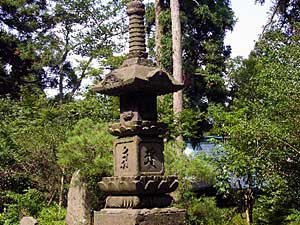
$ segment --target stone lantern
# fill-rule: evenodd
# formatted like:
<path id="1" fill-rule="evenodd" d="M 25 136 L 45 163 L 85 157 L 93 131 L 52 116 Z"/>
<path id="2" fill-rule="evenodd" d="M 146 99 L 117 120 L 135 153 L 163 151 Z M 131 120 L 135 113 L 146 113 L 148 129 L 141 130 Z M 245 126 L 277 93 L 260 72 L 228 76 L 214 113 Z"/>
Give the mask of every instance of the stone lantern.
<path id="1" fill-rule="evenodd" d="M 114 70 L 105 76 L 101 82 L 93 87 L 93 90 L 98 93 L 114 96 L 119 96 L 120 100 L 120 122 L 110 126 L 109 131 L 111 134 L 118 137 L 114 143 L 114 177 L 106 177 L 99 183 L 101 190 L 108 193 L 105 209 L 95 213 L 95 225 L 119 225 L 144 224 L 137 222 L 138 218 L 142 218 L 143 222 L 149 220 L 148 224 L 175 224 L 184 224 L 185 211 L 171 208 L 166 208 L 172 203 L 172 197 L 168 194 L 175 191 L 178 186 L 178 182 L 176 176 L 164 176 L 164 160 L 163 151 L 164 147 L 162 135 L 167 131 L 166 125 L 157 121 L 157 96 L 175 92 L 182 88 L 182 84 L 177 82 L 167 73 L 159 68 L 155 67 L 147 58 L 145 39 L 144 17 L 145 11 L 144 5 L 141 1 L 133 0 L 128 5 L 127 13 L 129 16 L 129 54 L 128 58 L 119 69 Z M 156 222 L 150 222 L 154 217 Z"/>

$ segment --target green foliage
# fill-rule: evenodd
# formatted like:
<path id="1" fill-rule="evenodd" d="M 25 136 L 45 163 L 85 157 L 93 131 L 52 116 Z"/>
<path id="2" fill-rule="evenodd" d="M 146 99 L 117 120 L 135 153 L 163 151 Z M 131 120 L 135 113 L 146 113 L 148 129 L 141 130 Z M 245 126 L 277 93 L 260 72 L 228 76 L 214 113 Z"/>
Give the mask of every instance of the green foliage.
<path id="1" fill-rule="evenodd" d="M 231 30 L 235 22 L 233 12 L 230 6 L 230 1 L 212 1 L 186 0 L 180 2 L 180 18 L 182 26 L 183 67 L 184 81 L 185 86 L 184 93 L 185 97 L 184 108 L 188 110 L 181 115 L 183 120 L 181 124 L 174 124 L 175 127 L 181 126 L 179 130 L 183 137 L 190 142 L 197 143 L 202 135 L 210 129 L 210 122 L 207 115 L 208 102 L 224 102 L 226 98 L 227 92 L 224 82 L 222 78 L 225 71 L 225 61 L 229 58 L 230 52 L 230 47 L 224 45 L 225 32 Z M 172 41 L 171 28 L 170 1 L 161 1 L 163 10 L 160 16 L 160 21 L 163 31 L 163 36 L 161 37 L 162 49 L 162 55 L 160 60 L 164 69 L 170 72 L 172 71 Z M 146 20 L 147 28 L 149 32 L 150 40 L 148 41 L 150 50 L 149 52 L 152 57 L 155 57 L 154 46 L 154 36 L 151 29 L 154 24 L 154 4 L 149 4 L 147 8 Z M 171 129 L 172 132 L 178 129 Z M 174 136 L 178 135 L 177 132 Z"/>
<path id="2" fill-rule="evenodd" d="M 246 223 L 237 215 L 235 208 L 221 209 L 216 206 L 216 201 L 214 197 L 196 197 L 196 194 L 192 192 L 192 183 L 203 182 L 210 186 L 215 182 L 216 175 L 214 166 L 211 162 L 209 158 L 202 154 L 197 154 L 188 156 L 181 153 L 181 150 L 184 146 L 176 142 L 166 142 L 164 154 L 165 158 L 166 174 L 177 175 L 179 180 L 179 187 L 175 194 L 176 196 L 176 207 L 184 208 L 187 209 L 188 216 L 187 220 L 189 225 L 199 225 L 206 224 L 217 225 L 232 224 L 241 225 Z"/>
<path id="3" fill-rule="evenodd" d="M 232 29 L 234 22 L 233 13 L 230 7 L 230 1 L 194 1 L 190 0 L 180 2 L 182 28 L 184 60 L 184 68 L 186 75 L 186 79 L 191 79 L 191 83 L 188 84 L 193 86 L 188 92 L 196 92 L 193 94 L 199 94 L 200 98 L 194 98 L 198 102 L 204 96 L 205 91 L 198 93 L 196 93 L 202 89 L 196 89 L 194 82 L 204 82 L 202 77 L 196 74 L 201 70 L 201 75 L 212 75 L 217 74 L 220 78 L 221 72 L 225 70 L 224 64 L 225 60 L 229 57 L 230 51 L 229 47 L 224 45 L 225 32 Z M 167 10 L 170 4 L 169 0 L 164 2 L 163 6 L 165 9 L 161 15 L 160 22 L 164 30 L 164 35 L 162 39 L 163 48 L 162 55 L 163 66 L 169 71 L 171 71 L 172 65 L 171 24 L 170 10 Z M 149 27 L 154 24 L 153 14 L 148 13 L 147 22 Z M 154 6 L 150 3 L 149 8 L 154 10 Z M 205 69 L 202 70 L 199 68 L 204 68 L 205 65 Z"/>
<path id="4" fill-rule="evenodd" d="M 290 214 L 290 215 L 287 216 L 286 221 L 289 222 L 289 225 L 296 225 L 300 223 L 300 211 L 295 209 L 293 209 Z"/>
<path id="5" fill-rule="evenodd" d="M 70 1 L 59 0 L 55 2 L 55 20 L 57 24 L 56 30 L 63 35 L 56 35 L 54 39 L 54 43 L 51 47 L 52 59 L 51 70 L 57 75 L 54 81 L 56 87 L 58 87 L 60 92 L 58 98 L 63 98 L 68 101 L 73 98 L 76 91 L 78 91 L 83 79 L 88 77 L 91 78 L 101 79 L 101 76 L 104 69 L 107 69 L 106 65 L 110 63 L 112 67 L 120 62 L 121 57 L 114 57 L 113 54 L 118 53 L 123 49 L 124 43 L 119 41 L 116 44 L 115 40 L 122 40 L 122 36 L 125 32 L 126 27 L 124 24 L 125 20 L 121 19 L 124 15 L 125 11 L 125 5 L 126 1 L 112 1 L 88 0 L 84 1 L 80 0 Z M 66 84 L 62 88 L 62 83 L 68 83 Z"/>
<path id="6" fill-rule="evenodd" d="M 207 114 L 196 109 L 192 109 L 188 108 L 183 110 L 179 116 L 178 120 L 175 120 L 174 113 L 172 109 L 172 95 L 168 95 L 166 96 L 159 97 L 157 106 L 158 108 L 159 120 L 167 124 L 169 129 L 168 138 L 172 140 L 176 139 L 180 135 L 184 136 L 186 140 L 190 142 L 195 146 L 198 142 L 198 138 L 203 135 L 203 130 L 207 130 L 210 126 L 207 121 Z M 204 129 L 199 130 L 199 125 Z"/>
<path id="7" fill-rule="evenodd" d="M 37 219 L 39 224 L 44 225 L 66 225 L 65 220 L 66 213 L 66 209 L 62 208 L 60 208 L 56 205 L 51 205 L 53 206 L 49 206 L 42 208 Z"/>
<path id="8" fill-rule="evenodd" d="M 59 147 L 57 157 L 60 165 L 73 173 L 75 171 L 79 169 L 83 172 L 82 173 L 88 177 L 101 173 L 106 175 L 111 174 L 112 166 L 112 143 L 113 137 L 108 134 L 106 125 L 102 123 L 95 124 L 91 119 L 82 119 L 77 123 L 71 131 L 67 133 L 67 140 Z"/>
<path id="9" fill-rule="evenodd" d="M 273 27 L 277 27 L 285 31 L 287 34 L 292 35 L 299 35 L 299 31 L 300 5 L 300 1 L 298 0 L 277 0 L 279 1 L 272 2 L 272 8 L 271 6 L 272 16 L 272 22 L 271 20 L 266 28 L 269 30 L 271 30 L 275 28 Z M 255 2 L 257 2 L 261 4 L 265 4 L 265 0 L 255 0 Z"/>
<path id="10" fill-rule="evenodd" d="M 19 219 L 23 217 L 24 216 L 31 216 L 36 217 L 41 209 L 45 204 L 44 201 L 45 199 L 42 193 L 34 189 L 28 189 L 24 194 L 20 194 L 16 193 L 10 191 L 6 192 L 6 197 L 10 203 L 4 208 L 4 212 L 0 214 L 0 224 L 3 225 L 18 225 L 19 223 Z"/>
<path id="11" fill-rule="evenodd" d="M 166 143 L 164 152 L 166 164 L 166 174 L 173 174 L 177 175 L 181 179 L 188 179 L 186 178 L 198 179 L 202 178 L 206 180 L 213 179 L 214 175 L 214 170 L 213 166 L 209 163 L 209 159 L 205 155 L 201 154 L 187 155 L 181 153 L 181 149 L 183 149 L 184 145 L 180 143 L 171 141 Z"/>
<path id="12" fill-rule="evenodd" d="M 122 40 L 122 35 L 125 31 L 124 20 L 121 19 L 125 11 L 125 5 L 126 1 L 112 1 L 88 0 L 84 1 L 80 0 L 70 1 L 55 0 L 43 1 L 39 0 L 29 1 L 1 1 L 0 8 L 0 97 L 4 97 L 7 95 L 15 99 L 19 99 L 23 96 L 22 89 L 26 89 L 30 92 L 37 91 L 41 93 L 47 88 L 59 88 L 59 93 L 58 100 L 63 101 L 70 101 L 81 86 L 82 81 L 88 77 L 93 77 L 99 79 L 107 62 L 102 64 L 101 61 L 113 58 L 113 54 L 119 52 L 122 48 L 124 43 L 119 41 L 117 45 L 114 40 Z M 117 64 L 119 60 L 111 60 L 112 65 Z"/>
<path id="13" fill-rule="evenodd" d="M 91 121 L 108 121 L 113 120 L 118 115 L 112 115 L 112 112 L 116 112 L 116 104 L 114 99 L 88 94 L 86 99 L 58 106 L 52 100 L 48 100 L 41 97 L 32 102 L 32 97 L 24 98 L 22 102 L 18 102 L 7 99 L 0 99 L 0 159 L 0 187 L 3 191 L 8 190 L 22 194 L 26 188 L 35 188 L 47 194 L 48 201 L 57 201 L 59 196 L 61 176 L 65 176 L 65 182 L 69 182 L 71 175 L 71 171 L 65 171 L 64 167 L 58 163 L 58 155 L 59 147 L 66 143 L 70 137 L 67 134 L 71 135 L 73 128 L 79 120 L 86 118 L 91 118 L 88 122 L 91 126 L 90 131 L 87 126 L 83 131 L 87 131 L 91 137 L 100 137 L 97 134 L 106 132 L 105 128 L 95 126 Z M 109 169 L 101 167 L 103 165 L 110 165 L 109 157 L 103 162 L 98 155 L 95 160 L 91 158 L 96 139 L 94 141 L 83 144 L 88 156 L 89 148 L 91 152 L 89 160 L 94 161 L 89 168 L 91 172 L 92 165 L 99 166 L 98 175 L 108 173 Z M 8 204 L 7 199 L 2 192 L 0 195 L 0 211 L 4 209 L 4 204 Z M 95 187 L 101 176 L 96 177 L 96 167 L 93 172 L 95 176 L 90 177 L 94 180 Z M 112 155 L 109 151 L 112 147 L 108 147 L 103 154 L 106 155 Z M 104 143 L 107 143 L 112 139 L 106 134 Z M 75 164 L 78 166 L 88 165 L 87 161 L 82 160 L 86 164 Z M 81 132 L 77 125 L 77 134 Z M 95 129 L 96 134 L 93 134 L 91 129 Z M 83 135 L 83 139 L 88 139 L 88 136 Z M 64 200 L 66 197 L 66 192 L 63 192 Z M 103 168 L 105 171 L 100 170 Z"/>
<path id="14" fill-rule="evenodd" d="M 236 186 L 246 194 L 250 190 L 252 197 L 257 198 L 254 193 L 261 193 L 254 206 L 255 218 L 259 224 L 282 224 L 293 204 L 297 207 L 299 200 L 299 186 L 295 181 L 299 175 L 299 126 L 299 104 L 298 91 L 300 86 L 299 61 L 300 50 L 299 45 L 299 37 L 292 37 L 278 30 L 267 33 L 257 44 L 255 50 L 250 57 L 242 63 L 238 60 L 230 76 L 230 83 L 234 90 L 231 104 L 225 108 L 221 106 L 212 106 L 211 111 L 215 124 L 215 132 L 228 137 L 224 147 L 223 153 L 219 159 L 219 171 L 223 181 L 229 177 L 236 181 Z M 242 206 L 246 207 L 246 198 Z"/>
<path id="15" fill-rule="evenodd" d="M 31 1 L 21 1 L 15 0 L 9 1 L 5 0 L 0 2 L 0 67 L 0 96 L 8 95 L 14 98 L 20 98 L 21 86 L 25 85 L 30 89 L 37 87 L 45 87 L 46 80 L 43 68 L 38 65 L 41 59 L 39 55 L 35 50 L 38 45 L 40 36 L 39 36 L 42 32 L 45 40 L 48 36 L 47 32 L 53 23 L 52 22 L 51 17 L 47 11 L 47 5 L 46 1 L 37 0 Z"/>
<path id="16" fill-rule="evenodd" d="M 99 180 L 104 176 L 108 176 L 112 174 L 113 163 L 112 161 L 113 137 L 108 133 L 107 125 L 104 123 L 96 123 L 92 120 L 87 118 L 78 121 L 72 129 L 66 135 L 66 140 L 63 144 L 59 146 L 57 156 L 59 165 L 64 169 L 64 173 L 69 177 L 77 170 L 79 170 L 87 183 L 90 190 L 90 199 L 93 209 L 98 210 L 104 205 L 105 195 L 99 188 L 98 185 Z"/>
<path id="17" fill-rule="evenodd" d="M 234 209 L 230 208 L 219 208 L 216 206 L 215 197 L 196 197 L 191 195 L 187 195 L 185 201 L 189 205 L 187 213 L 188 213 L 188 224 L 193 225 L 242 225 L 246 224 L 244 220 L 240 216 L 236 214 Z"/>
<path id="18" fill-rule="evenodd" d="M 5 194 L 5 198 L 6 196 L 8 203 L 1 214 L 0 212 L 0 225 L 18 225 L 20 219 L 24 216 L 32 216 L 38 220 L 39 224 L 44 225 L 65 225 L 64 219 L 67 211 L 63 208 L 59 208 L 56 204 L 50 205 L 46 205 L 45 201 L 46 199 L 44 193 L 41 192 L 35 189 L 27 189 L 24 194 L 19 194 L 14 192 L 8 191 Z"/>

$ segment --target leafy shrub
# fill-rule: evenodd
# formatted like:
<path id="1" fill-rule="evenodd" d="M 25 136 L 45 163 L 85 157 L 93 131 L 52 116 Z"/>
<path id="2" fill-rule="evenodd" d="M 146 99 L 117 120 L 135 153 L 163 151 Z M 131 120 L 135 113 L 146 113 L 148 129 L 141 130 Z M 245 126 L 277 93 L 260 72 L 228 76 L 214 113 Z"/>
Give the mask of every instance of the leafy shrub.
<path id="1" fill-rule="evenodd" d="M 56 204 L 54 205 L 42 208 L 40 213 L 39 214 L 38 221 L 40 225 L 65 225 L 66 223 L 65 224 L 66 209 L 62 208 L 59 208 Z"/>
<path id="2" fill-rule="evenodd" d="M 40 211 L 44 206 L 44 199 L 45 201 L 43 194 L 37 190 L 33 189 L 28 189 L 24 194 L 20 194 L 13 192 L 10 191 L 6 192 L 6 200 L 7 204 L 4 209 L 4 212 L 0 214 L 0 224 L 3 225 L 18 225 L 19 223 L 20 218 L 24 216 L 30 216 L 37 217 Z"/>
<path id="3" fill-rule="evenodd" d="M 188 217 L 188 224 L 191 225 L 241 225 L 246 224 L 244 220 L 236 213 L 234 208 L 219 208 L 216 206 L 216 202 L 214 197 L 202 197 L 198 198 L 192 195 L 186 195 L 185 202 L 189 204 L 187 209 Z"/>
<path id="4" fill-rule="evenodd" d="M 80 169 L 82 173 L 88 177 L 95 175 L 103 174 L 107 175 L 112 173 L 112 143 L 113 137 L 107 133 L 107 125 L 103 123 L 95 123 L 90 119 L 83 119 L 79 120 L 72 130 L 67 133 L 67 138 L 66 142 L 59 146 L 59 150 L 57 155 L 59 164 L 72 174 L 76 170 Z"/>
<path id="5" fill-rule="evenodd" d="M 3 213 L 0 213 L 0 225 L 19 225 L 20 219 L 24 216 L 31 216 L 37 219 L 40 225 L 65 225 L 64 219 L 67 211 L 63 208 L 59 208 L 56 204 L 51 205 L 47 205 L 45 197 L 43 193 L 35 189 L 27 189 L 24 194 L 15 193 L 10 191 L 6 192 L 5 198 L 7 203 Z"/>
<path id="6" fill-rule="evenodd" d="M 299 225 L 300 223 L 300 210 L 293 209 L 291 212 L 291 214 L 287 216 L 286 221 L 290 223 L 287 224 L 292 225 Z"/>
<path id="7" fill-rule="evenodd" d="M 63 144 L 59 146 L 58 155 L 58 163 L 65 169 L 67 177 L 70 177 L 76 170 L 80 170 L 81 174 L 86 178 L 85 181 L 90 189 L 91 204 L 94 210 L 98 210 L 104 206 L 105 194 L 100 189 L 97 183 L 100 181 L 103 176 L 108 176 L 112 174 L 113 162 L 112 158 L 113 138 L 107 131 L 107 124 L 103 123 L 95 123 L 90 119 L 82 119 L 74 126 L 72 130 L 67 133 L 67 140 Z"/>
<path id="8" fill-rule="evenodd" d="M 240 225 L 244 224 L 244 219 L 237 215 L 234 208 L 222 209 L 217 207 L 215 197 L 197 197 L 195 193 L 192 192 L 192 183 L 203 181 L 210 185 L 212 184 L 215 178 L 215 169 L 209 158 L 208 158 L 203 154 L 196 154 L 188 156 L 182 153 L 184 145 L 177 142 L 169 142 L 165 145 L 165 149 L 164 153 L 165 157 L 166 174 L 171 175 L 177 175 L 180 183 L 179 187 L 176 192 L 176 207 L 187 209 L 188 218 L 187 219 L 189 225 L 218 225 L 233 224 Z"/>

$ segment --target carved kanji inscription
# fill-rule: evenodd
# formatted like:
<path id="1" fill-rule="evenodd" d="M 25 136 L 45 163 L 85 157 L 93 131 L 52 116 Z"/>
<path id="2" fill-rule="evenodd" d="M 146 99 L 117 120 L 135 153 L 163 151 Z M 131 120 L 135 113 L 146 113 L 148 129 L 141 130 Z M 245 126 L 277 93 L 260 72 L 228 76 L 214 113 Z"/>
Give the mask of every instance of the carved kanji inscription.
<path id="1" fill-rule="evenodd" d="M 129 176 L 152 175 L 162 175 L 164 171 L 163 162 L 163 143 L 162 139 L 158 138 L 149 138 L 137 136 L 132 136 L 134 137 L 121 138 L 115 141 L 115 146 L 114 155 L 115 161 L 114 172 L 116 176 Z"/>
<path id="2" fill-rule="evenodd" d="M 129 149 L 125 146 L 124 146 L 122 154 L 122 160 L 120 168 L 123 169 L 127 169 L 128 167 L 128 163 Z"/>
<path id="3" fill-rule="evenodd" d="M 114 154 L 115 159 L 114 174 L 118 176 L 133 176 L 138 175 L 137 150 L 136 152 L 137 147 L 136 144 L 132 138 L 126 138 L 124 139 L 116 140 Z"/>
<path id="4" fill-rule="evenodd" d="M 148 174 L 158 174 L 163 173 L 163 145 L 158 138 L 157 143 L 155 140 L 143 141 L 140 144 L 140 170 L 143 174 L 147 175 Z"/>
<path id="5" fill-rule="evenodd" d="M 156 164 L 157 158 L 156 160 L 156 156 L 155 152 L 156 153 L 154 148 L 148 148 L 150 149 L 146 149 L 145 152 L 146 153 L 144 157 L 144 166 L 148 167 L 152 167 L 156 168 Z M 144 147 L 145 149 L 145 146 Z"/>

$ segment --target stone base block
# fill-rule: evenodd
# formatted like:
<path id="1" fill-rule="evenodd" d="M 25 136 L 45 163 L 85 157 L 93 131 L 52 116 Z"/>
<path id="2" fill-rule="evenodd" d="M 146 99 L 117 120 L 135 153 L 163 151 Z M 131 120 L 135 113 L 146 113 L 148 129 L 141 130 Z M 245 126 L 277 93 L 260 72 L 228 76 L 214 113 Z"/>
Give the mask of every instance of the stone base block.
<path id="1" fill-rule="evenodd" d="M 160 209 L 156 208 L 154 209 L 104 209 L 100 211 L 94 213 L 94 225 L 185 225 L 186 211 L 181 209 L 173 208 L 166 208 Z"/>

